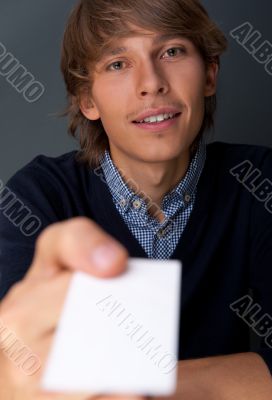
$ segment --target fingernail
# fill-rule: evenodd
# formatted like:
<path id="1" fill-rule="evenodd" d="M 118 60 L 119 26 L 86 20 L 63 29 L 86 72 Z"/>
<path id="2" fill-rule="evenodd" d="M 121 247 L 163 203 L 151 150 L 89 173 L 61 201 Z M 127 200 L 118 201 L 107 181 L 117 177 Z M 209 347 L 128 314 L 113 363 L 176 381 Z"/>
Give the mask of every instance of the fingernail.
<path id="1" fill-rule="evenodd" d="M 111 268 L 112 266 L 112 262 L 114 262 L 115 261 L 117 257 L 119 252 L 117 247 L 115 245 L 111 244 L 103 244 L 93 250 L 91 254 L 91 261 L 95 266 L 96 267 L 102 270 L 106 270 Z"/>

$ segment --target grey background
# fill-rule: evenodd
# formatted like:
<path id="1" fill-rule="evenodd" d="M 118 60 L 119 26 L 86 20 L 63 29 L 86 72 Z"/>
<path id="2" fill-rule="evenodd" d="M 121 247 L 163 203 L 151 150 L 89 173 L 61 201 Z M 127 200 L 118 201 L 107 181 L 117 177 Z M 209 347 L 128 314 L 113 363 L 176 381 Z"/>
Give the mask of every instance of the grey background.
<path id="1" fill-rule="evenodd" d="M 49 0 L 45 1 L 29 0 L 0 0 L 0 41 L 26 68 L 30 72 L 45 86 L 45 93 L 36 103 L 29 103 L 0 75 L 0 178 L 4 183 L 20 168 L 39 154 L 57 156 L 78 147 L 76 141 L 68 136 L 66 119 L 55 118 L 52 114 L 62 110 L 66 103 L 66 94 L 59 67 L 61 37 L 70 10 L 75 3 L 75 0 Z M 225 33 L 229 41 L 229 51 L 223 56 L 218 89 L 218 109 L 216 117 L 215 140 L 230 142 L 256 144 L 272 147 L 271 124 L 270 119 L 272 114 L 271 105 L 272 96 L 271 92 L 272 78 L 258 62 L 230 37 L 229 32 L 236 27 L 247 21 L 251 23 L 255 29 L 260 31 L 264 40 L 272 41 L 271 23 L 272 5 L 270 0 L 255 1 L 237 0 L 220 1 L 216 0 L 205 0 L 203 3 L 210 15 L 218 24 Z"/>

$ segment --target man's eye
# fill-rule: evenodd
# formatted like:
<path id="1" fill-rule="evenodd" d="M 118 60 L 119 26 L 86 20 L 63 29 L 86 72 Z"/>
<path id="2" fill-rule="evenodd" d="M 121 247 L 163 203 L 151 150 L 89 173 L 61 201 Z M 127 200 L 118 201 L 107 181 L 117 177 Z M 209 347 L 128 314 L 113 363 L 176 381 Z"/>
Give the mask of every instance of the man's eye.
<path id="1" fill-rule="evenodd" d="M 173 55 L 174 57 L 177 53 L 177 51 L 178 51 L 183 54 L 187 52 L 186 51 L 185 48 L 181 47 L 174 47 L 169 49 L 165 52 L 169 54 L 170 54 L 170 57 L 171 59 Z"/>
<path id="2" fill-rule="evenodd" d="M 116 61 L 107 66 L 107 70 L 112 71 L 117 71 L 121 69 L 119 68 L 118 68 L 118 64 L 119 66 L 121 65 L 125 62 L 122 61 Z M 116 67 L 117 65 L 117 68 L 114 67 Z"/>
<path id="3" fill-rule="evenodd" d="M 124 61 L 115 61 L 107 66 L 106 69 L 108 71 L 118 71 L 122 69 L 122 65 L 124 64 Z M 171 58 L 176 55 L 177 55 L 177 51 L 178 52 L 182 54 L 186 53 L 186 49 L 182 47 L 174 47 L 167 50 L 166 53 L 171 54 L 170 57 Z"/>

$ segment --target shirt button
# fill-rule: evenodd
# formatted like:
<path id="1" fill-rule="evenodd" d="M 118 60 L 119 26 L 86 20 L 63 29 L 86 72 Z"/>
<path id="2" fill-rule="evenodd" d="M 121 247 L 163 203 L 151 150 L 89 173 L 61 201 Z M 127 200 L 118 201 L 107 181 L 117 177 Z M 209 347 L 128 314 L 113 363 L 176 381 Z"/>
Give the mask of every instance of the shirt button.
<path id="1" fill-rule="evenodd" d="M 160 228 L 157 233 L 157 236 L 161 238 L 161 237 L 165 236 L 173 231 L 174 227 L 174 224 L 172 220 L 169 220 L 167 224 L 163 227 L 165 228 Z"/>
<path id="2" fill-rule="evenodd" d="M 166 226 L 165 228 L 162 228 L 158 230 L 157 235 L 160 239 L 161 238 L 165 236 L 168 230 Z"/>
<path id="3" fill-rule="evenodd" d="M 122 198 L 119 203 L 122 207 L 125 207 L 127 203 L 127 200 L 124 198 Z"/>
<path id="4" fill-rule="evenodd" d="M 189 194 L 185 194 L 184 199 L 186 203 L 189 203 L 191 199 L 191 195 Z"/>
<path id="5" fill-rule="evenodd" d="M 140 208 L 142 204 L 140 200 L 136 200 L 133 202 L 133 206 L 135 209 L 139 209 Z"/>
<path id="6" fill-rule="evenodd" d="M 157 233 L 157 236 L 160 238 L 162 238 L 164 234 L 164 232 L 161 228 Z"/>

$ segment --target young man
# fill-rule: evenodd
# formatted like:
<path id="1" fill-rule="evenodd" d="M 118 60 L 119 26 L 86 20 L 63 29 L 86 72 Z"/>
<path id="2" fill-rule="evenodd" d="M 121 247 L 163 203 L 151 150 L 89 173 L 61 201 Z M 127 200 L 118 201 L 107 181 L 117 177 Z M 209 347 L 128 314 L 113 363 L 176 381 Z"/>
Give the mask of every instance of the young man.
<path id="1" fill-rule="evenodd" d="M 127 256 L 183 260 L 183 279 L 179 361 L 180 385 L 175 398 L 194 399 L 267 399 L 271 396 L 272 351 L 270 338 L 272 307 L 269 284 L 271 277 L 272 239 L 271 190 L 272 151 L 266 147 L 220 143 L 207 144 L 207 130 L 212 127 L 216 101 L 216 84 L 219 67 L 219 57 L 226 48 L 226 39 L 197 0 L 137 0 L 131 1 L 81 0 L 71 15 L 64 36 L 61 66 L 67 87 L 69 102 L 70 132 L 80 139 L 81 151 L 68 153 L 56 158 L 38 156 L 11 178 L 6 187 L 2 187 L 1 239 L 2 299 L 0 317 L 33 347 L 43 360 L 46 356 L 59 315 L 63 298 L 73 269 L 78 268 L 101 277 L 111 276 L 123 272 Z M 32 380 L 24 379 L 19 389 L 21 398 L 27 393 L 39 398 L 37 373 Z M 12 391 L 22 379 L 2 355 L 0 359 Z M 253 352 L 250 346 L 250 331 L 253 327 L 261 339 L 258 347 Z"/>

